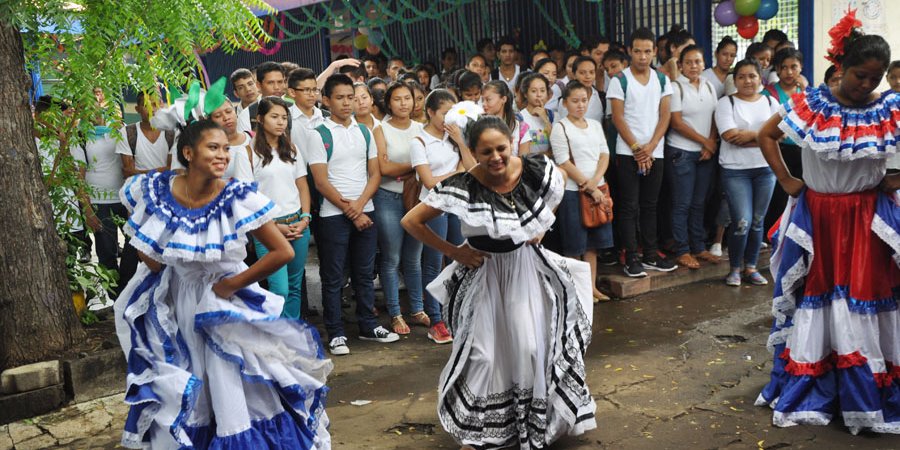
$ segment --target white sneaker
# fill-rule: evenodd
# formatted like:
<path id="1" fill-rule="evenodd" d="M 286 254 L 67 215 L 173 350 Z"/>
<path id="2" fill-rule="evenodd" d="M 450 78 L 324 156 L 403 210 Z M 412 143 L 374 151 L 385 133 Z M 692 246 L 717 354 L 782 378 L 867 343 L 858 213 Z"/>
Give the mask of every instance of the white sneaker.
<path id="1" fill-rule="evenodd" d="M 722 245 L 719 243 L 715 243 L 710 247 L 709 251 L 711 254 L 717 257 L 721 257 L 722 255 Z"/>
<path id="2" fill-rule="evenodd" d="M 399 340 L 399 335 L 388 330 L 382 326 L 379 326 L 366 333 L 361 333 L 359 337 L 361 340 L 372 341 L 383 343 L 389 343 L 394 342 Z"/>
<path id="3" fill-rule="evenodd" d="M 346 345 L 347 339 L 345 336 L 339 336 L 332 339 L 329 344 L 329 350 L 331 354 L 337 356 L 346 355 L 350 353 L 349 347 Z"/>

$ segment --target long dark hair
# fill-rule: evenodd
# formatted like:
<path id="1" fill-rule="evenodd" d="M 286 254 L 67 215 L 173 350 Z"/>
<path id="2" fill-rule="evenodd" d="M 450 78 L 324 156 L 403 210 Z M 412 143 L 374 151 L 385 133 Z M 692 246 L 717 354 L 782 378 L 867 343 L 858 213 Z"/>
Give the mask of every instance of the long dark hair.
<path id="1" fill-rule="evenodd" d="M 515 99 L 507 84 L 500 80 L 493 80 L 484 85 L 483 91 L 492 90 L 502 97 L 506 97 L 506 102 L 502 110 L 503 115 L 502 119 L 510 130 L 516 129 L 516 122 L 517 122 L 513 108 L 513 103 Z"/>
<path id="2" fill-rule="evenodd" d="M 285 101 L 277 97 L 271 96 L 262 98 L 259 102 L 258 109 L 258 131 L 253 141 L 253 150 L 258 156 L 262 158 L 262 165 L 266 167 L 273 159 L 271 149 L 265 136 L 265 132 L 263 122 L 263 117 L 275 107 L 282 107 L 285 111 L 288 117 L 289 125 L 291 117 L 289 106 Z M 278 136 L 278 143 L 277 152 L 281 160 L 287 163 L 294 163 L 296 160 L 296 151 L 289 137 L 286 133 Z"/>

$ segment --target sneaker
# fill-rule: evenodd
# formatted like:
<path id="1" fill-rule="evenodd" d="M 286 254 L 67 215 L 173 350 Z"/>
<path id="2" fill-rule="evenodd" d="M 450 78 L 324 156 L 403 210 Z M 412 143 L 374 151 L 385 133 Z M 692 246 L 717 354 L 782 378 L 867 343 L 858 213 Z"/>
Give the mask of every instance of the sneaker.
<path id="1" fill-rule="evenodd" d="M 722 255 L 722 247 L 721 243 L 715 243 L 709 248 L 709 253 L 717 257 L 721 257 Z"/>
<path id="2" fill-rule="evenodd" d="M 642 264 L 645 269 L 658 271 L 663 272 L 669 272 L 673 271 L 678 268 L 678 265 L 669 260 L 665 258 L 659 257 L 655 258 L 652 257 L 648 258 L 643 258 Z"/>
<path id="3" fill-rule="evenodd" d="M 347 339 L 345 336 L 337 336 L 339 337 L 332 338 L 329 344 L 329 350 L 331 354 L 337 356 L 346 355 L 350 353 L 349 347 L 346 345 Z"/>
<path id="4" fill-rule="evenodd" d="M 741 286 L 741 276 L 740 272 L 735 271 L 731 271 L 728 275 L 725 280 L 725 284 L 729 286 L 734 286 L 738 287 Z"/>
<path id="5" fill-rule="evenodd" d="M 627 264 L 625 264 L 624 271 L 627 276 L 635 278 L 646 277 L 647 273 L 645 272 L 644 267 L 639 258 L 635 255 L 627 259 Z"/>
<path id="6" fill-rule="evenodd" d="M 760 286 L 764 286 L 768 284 L 767 280 L 762 274 L 757 271 L 753 271 L 745 274 L 745 278 L 749 280 L 752 285 Z"/>
<path id="7" fill-rule="evenodd" d="M 449 343 L 453 341 L 453 337 L 447 329 L 445 323 L 442 321 L 437 323 L 430 328 L 428 332 L 428 337 L 433 341 L 438 344 L 444 344 Z"/>
<path id="8" fill-rule="evenodd" d="M 360 334 L 359 339 L 367 341 L 373 341 L 383 343 L 387 343 L 394 342 L 399 340 L 399 335 L 388 330 L 382 326 L 378 326 L 370 331 Z"/>
<path id="9" fill-rule="evenodd" d="M 618 258 L 616 252 L 610 251 L 604 253 L 598 257 L 598 264 L 605 266 L 613 266 L 619 263 Z"/>

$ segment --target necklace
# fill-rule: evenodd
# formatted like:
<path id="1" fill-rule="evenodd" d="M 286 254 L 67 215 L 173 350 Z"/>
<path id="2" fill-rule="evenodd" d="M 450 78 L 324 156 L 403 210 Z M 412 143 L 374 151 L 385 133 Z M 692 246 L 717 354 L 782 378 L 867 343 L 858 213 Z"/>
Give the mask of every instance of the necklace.
<path id="1" fill-rule="evenodd" d="M 515 210 L 517 209 L 517 205 L 513 196 L 513 192 L 516 188 L 506 193 L 500 193 L 495 189 L 491 187 L 490 189 L 497 195 L 501 197 L 511 209 Z"/>

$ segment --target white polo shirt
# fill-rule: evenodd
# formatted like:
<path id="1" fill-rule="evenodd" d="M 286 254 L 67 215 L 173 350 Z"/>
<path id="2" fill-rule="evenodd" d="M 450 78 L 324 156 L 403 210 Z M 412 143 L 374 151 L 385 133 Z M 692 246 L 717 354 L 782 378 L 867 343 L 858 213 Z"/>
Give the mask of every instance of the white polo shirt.
<path id="1" fill-rule="evenodd" d="M 114 204 L 120 202 L 119 192 L 124 182 L 121 157 L 116 153 L 117 143 L 115 137 L 108 133 L 101 136 L 93 136 L 83 149 L 79 146 L 72 149 L 73 158 L 86 164 L 85 182 L 91 187 L 90 198 L 92 204 Z"/>
<path id="2" fill-rule="evenodd" d="M 637 81 L 632 74 L 630 66 L 621 72 L 627 79 L 627 95 L 623 89 L 617 76 L 612 78 L 607 89 L 607 99 L 624 100 L 624 119 L 635 139 L 641 144 L 649 142 L 652 138 L 656 127 L 659 121 L 659 111 L 662 98 L 672 94 L 671 82 L 666 82 L 664 89 L 660 84 L 656 71 L 652 69 L 649 70 L 649 81 L 645 86 Z M 616 155 L 633 156 L 633 153 L 622 137 L 621 131 L 617 137 Z M 657 146 L 653 151 L 652 156 L 657 159 L 664 158 L 664 140 L 661 139 Z"/>
<path id="3" fill-rule="evenodd" d="M 377 150 L 374 140 L 374 135 L 370 137 L 368 148 L 366 148 L 366 142 L 357 122 L 353 119 L 348 127 L 336 123 L 329 117 L 323 123 L 330 131 L 332 136 L 334 148 L 329 162 L 324 144 L 317 131 L 313 138 L 309 139 L 310 145 L 308 153 L 310 165 L 321 164 L 327 164 L 328 179 L 332 186 L 344 197 L 348 199 L 357 199 L 362 195 L 368 180 L 368 160 L 377 159 Z M 343 210 L 334 205 L 326 198 L 323 203 L 319 213 L 320 217 L 326 217 L 344 214 Z M 374 211 L 373 201 L 369 199 L 364 208 L 363 212 L 370 212 Z"/>
<path id="4" fill-rule="evenodd" d="M 443 138 L 438 138 L 423 130 L 416 138 L 413 138 L 410 144 L 410 158 L 411 164 L 414 168 L 423 165 L 428 165 L 431 171 L 432 176 L 439 177 L 455 172 L 457 169 L 461 158 L 458 150 L 453 144 L 448 135 L 445 132 Z M 423 201 L 431 191 L 423 186 L 419 198 Z"/>
<path id="5" fill-rule="evenodd" d="M 672 113 L 681 112 L 683 121 L 689 126 L 703 136 L 709 136 L 712 129 L 713 118 L 718 100 L 715 88 L 707 79 L 701 76 L 699 87 L 695 87 L 687 78 L 682 75 L 673 84 L 673 92 L 670 103 L 670 109 Z M 671 146 L 685 151 L 699 152 L 702 148 L 701 144 L 684 136 L 670 127 L 665 140 Z"/>
<path id="6" fill-rule="evenodd" d="M 602 126 L 598 121 L 591 119 L 586 119 L 587 127 L 583 129 L 576 126 L 567 118 L 553 125 L 550 138 L 555 164 L 560 165 L 571 160 L 577 169 L 586 177 L 590 178 L 594 176 L 600 156 L 609 152 Z M 570 191 L 579 191 L 577 184 L 572 178 L 567 178 L 565 190 Z M 605 179 L 601 179 L 600 185 L 605 184 Z"/>

